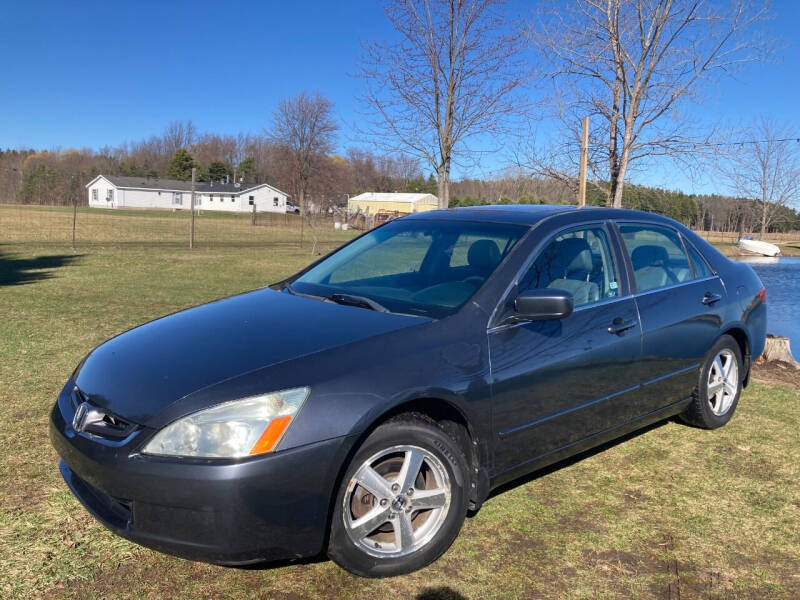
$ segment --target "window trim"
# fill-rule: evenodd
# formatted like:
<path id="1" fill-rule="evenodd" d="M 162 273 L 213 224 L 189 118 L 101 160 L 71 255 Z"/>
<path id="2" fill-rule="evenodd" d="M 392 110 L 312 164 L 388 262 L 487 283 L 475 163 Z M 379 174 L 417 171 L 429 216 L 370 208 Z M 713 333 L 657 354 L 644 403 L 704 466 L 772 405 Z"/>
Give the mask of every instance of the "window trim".
<path id="1" fill-rule="evenodd" d="M 718 274 L 708 263 L 703 254 L 695 248 L 697 252 L 706 263 L 713 275 L 699 279 L 691 279 L 687 281 L 674 283 L 669 285 L 642 291 L 639 291 L 636 285 L 635 276 L 630 255 L 627 251 L 624 240 L 619 226 L 624 224 L 639 225 L 670 230 L 676 234 L 683 244 L 688 241 L 679 229 L 669 224 L 655 223 L 645 221 L 624 219 L 620 220 L 614 219 L 614 223 L 619 240 L 629 272 L 630 289 L 633 296 L 638 297 L 649 294 L 673 289 L 677 287 L 719 278 Z M 683 249 L 690 268 L 690 272 L 694 275 L 692 263 L 685 245 L 683 245 Z"/>
<path id="2" fill-rule="evenodd" d="M 503 323 L 504 313 L 502 309 L 512 294 L 519 294 L 518 285 L 521 278 L 538 258 L 541 253 L 554 238 L 563 233 L 571 230 L 588 228 L 594 226 L 599 226 L 604 229 L 611 249 L 620 286 L 620 295 L 614 298 L 610 298 L 590 304 L 585 304 L 575 308 L 573 312 L 603 305 L 608 303 L 633 297 L 634 293 L 631 283 L 626 257 L 621 246 L 622 240 L 617 237 L 619 233 L 616 229 L 613 221 L 605 218 L 601 218 L 567 224 L 554 230 L 534 247 L 527 259 L 514 275 L 493 310 L 487 324 L 487 333 L 498 330 L 525 324 L 525 322 Z M 535 234 L 536 227 L 532 227 L 528 235 Z M 619 267 L 625 265 L 624 270 Z"/>

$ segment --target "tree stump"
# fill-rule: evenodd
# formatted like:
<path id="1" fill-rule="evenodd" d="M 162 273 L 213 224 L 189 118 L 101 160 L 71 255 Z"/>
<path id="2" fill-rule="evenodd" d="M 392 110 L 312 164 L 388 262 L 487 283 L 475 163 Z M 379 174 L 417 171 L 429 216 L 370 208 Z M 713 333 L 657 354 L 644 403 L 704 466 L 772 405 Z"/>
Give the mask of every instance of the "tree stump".
<path id="1" fill-rule="evenodd" d="M 797 369 L 800 369 L 800 364 L 794 358 L 791 351 L 790 342 L 789 338 L 782 336 L 776 336 L 771 334 L 767 334 L 766 339 L 766 343 L 764 351 L 759 360 L 765 362 L 779 362 L 786 363 L 793 366 Z"/>

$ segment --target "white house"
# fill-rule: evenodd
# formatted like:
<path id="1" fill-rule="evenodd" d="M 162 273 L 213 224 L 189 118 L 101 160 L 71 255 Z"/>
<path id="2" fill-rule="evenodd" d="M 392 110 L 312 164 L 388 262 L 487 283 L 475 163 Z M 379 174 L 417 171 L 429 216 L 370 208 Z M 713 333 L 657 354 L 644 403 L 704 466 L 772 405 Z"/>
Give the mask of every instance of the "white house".
<path id="1" fill-rule="evenodd" d="M 86 185 L 88 197 L 89 206 L 105 208 L 144 208 L 171 209 L 190 208 L 191 182 L 154 178 L 99 175 Z M 195 186 L 195 209 L 234 212 L 252 212 L 254 205 L 257 212 L 285 212 L 288 195 L 281 191 L 267 184 L 234 184 L 197 182 Z"/>

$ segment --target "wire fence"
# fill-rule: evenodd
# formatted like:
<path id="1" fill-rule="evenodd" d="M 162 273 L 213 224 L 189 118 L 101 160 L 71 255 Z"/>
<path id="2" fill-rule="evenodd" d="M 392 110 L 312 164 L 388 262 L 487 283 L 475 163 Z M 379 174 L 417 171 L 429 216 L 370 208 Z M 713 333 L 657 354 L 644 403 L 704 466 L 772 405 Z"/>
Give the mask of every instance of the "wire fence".
<path id="1" fill-rule="evenodd" d="M 36 245 L 73 246 L 83 248 L 121 246 L 189 247 L 190 215 L 188 211 L 76 208 L 56 206 L 0 205 L 0 244 L 31 244 Z M 335 228 L 336 217 L 329 215 L 314 215 L 303 219 L 296 214 L 268 213 L 244 214 L 197 211 L 195 215 L 194 247 L 268 247 L 277 245 L 302 246 L 317 244 L 326 247 L 338 245 L 353 237 L 354 232 Z"/>

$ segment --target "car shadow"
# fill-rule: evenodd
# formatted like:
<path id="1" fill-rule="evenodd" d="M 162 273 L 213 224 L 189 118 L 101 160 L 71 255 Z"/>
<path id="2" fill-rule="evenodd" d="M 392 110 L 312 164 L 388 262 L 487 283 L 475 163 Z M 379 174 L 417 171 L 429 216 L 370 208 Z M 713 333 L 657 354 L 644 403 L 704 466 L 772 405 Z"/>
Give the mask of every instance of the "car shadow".
<path id="1" fill-rule="evenodd" d="M 415 600 L 468 600 L 466 596 L 447 586 L 439 586 L 441 587 L 427 588 L 421 591 L 415 598 Z"/>
<path id="2" fill-rule="evenodd" d="M 17 258 L 10 254 L 0 252 L 0 286 L 21 285 L 52 278 L 54 270 L 69 265 L 83 256 L 74 254 L 64 255 L 45 255 L 32 258 Z"/>
<path id="3" fill-rule="evenodd" d="M 661 427 L 674 420 L 672 418 L 662 420 L 632 432 L 559 461 L 553 464 L 511 481 L 492 490 L 487 498 L 486 502 L 497 496 L 533 481 L 603 452 L 609 449 Z M 479 511 L 470 511 L 468 517 L 474 517 Z"/>

